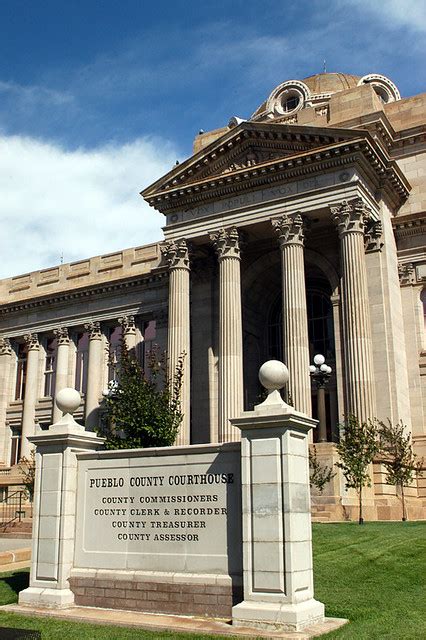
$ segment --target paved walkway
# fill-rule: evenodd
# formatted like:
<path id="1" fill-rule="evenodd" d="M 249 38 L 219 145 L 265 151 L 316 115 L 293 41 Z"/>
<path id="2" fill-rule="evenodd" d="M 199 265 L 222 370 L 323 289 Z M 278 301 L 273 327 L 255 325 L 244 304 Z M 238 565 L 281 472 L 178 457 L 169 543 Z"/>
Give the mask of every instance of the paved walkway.
<path id="1" fill-rule="evenodd" d="M 75 607 L 68 609 L 55 610 L 19 605 L 7 605 L 0 608 L 5 611 L 12 611 L 24 615 L 48 617 L 71 621 L 115 626 L 138 627 L 153 631 L 172 631 L 199 634 L 221 635 L 241 638 L 263 638 L 289 640 L 309 640 L 334 630 L 345 624 L 347 620 L 335 618 L 326 618 L 323 624 L 314 625 L 301 632 L 289 632 L 264 631 L 259 629 L 233 627 L 225 621 L 221 620 L 157 614 L 86 607 Z"/>
<path id="2" fill-rule="evenodd" d="M 31 539 L 4 538 L 0 538 L 0 552 L 13 550 L 25 548 L 31 548 Z"/>

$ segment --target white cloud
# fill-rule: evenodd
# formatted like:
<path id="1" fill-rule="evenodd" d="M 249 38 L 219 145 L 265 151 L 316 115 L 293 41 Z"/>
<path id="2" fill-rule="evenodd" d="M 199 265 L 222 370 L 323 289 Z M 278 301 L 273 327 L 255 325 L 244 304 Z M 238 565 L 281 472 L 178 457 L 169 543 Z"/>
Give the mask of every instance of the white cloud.
<path id="1" fill-rule="evenodd" d="M 388 0 L 384 3 L 380 0 L 343 0 L 343 4 L 350 4 L 356 6 L 364 12 L 370 13 L 374 14 L 375 18 L 392 28 L 407 27 L 415 31 L 426 32 L 426 4 L 424 0 Z"/>
<path id="2" fill-rule="evenodd" d="M 62 253 L 66 262 L 162 239 L 161 227 L 165 218 L 146 204 L 139 194 L 140 190 L 158 178 L 173 166 L 177 156 L 171 144 L 159 139 L 142 138 L 124 145 L 111 144 L 92 150 L 67 151 L 56 144 L 20 136 L 0 137 L 0 212 L 1 228 L 0 251 L 0 277 L 8 277 L 58 264 Z"/>

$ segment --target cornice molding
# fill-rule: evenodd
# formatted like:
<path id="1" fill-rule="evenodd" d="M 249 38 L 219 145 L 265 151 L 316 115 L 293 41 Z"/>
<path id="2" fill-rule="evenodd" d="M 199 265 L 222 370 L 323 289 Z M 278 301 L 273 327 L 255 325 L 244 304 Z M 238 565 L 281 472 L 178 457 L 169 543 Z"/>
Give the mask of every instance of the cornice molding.
<path id="1" fill-rule="evenodd" d="M 272 161 L 197 182 L 192 184 L 150 193 L 146 189 L 144 196 L 148 203 L 165 214 L 177 209 L 190 208 L 212 199 L 217 199 L 252 189 L 261 188 L 279 181 L 290 180 L 358 163 L 363 164 L 375 174 L 378 188 L 388 192 L 400 206 L 408 198 L 410 185 L 394 161 L 389 161 L 382 148 L 376 146 L 366 137 L 360 137 L 356 139 L 316 149 L 293 156 Z"/>
<path id="2" fill-rule="evenodd" d="M 27 299 L 6 304 L 0 306 L 0 317 L 6 315 L 30 310 L 52 305 L 61 304 L 104 295 L 127 289 L 136 288 L 142 286 L 161 286 L 168 277 L 167 271 L 159 269 L 154 273 L 144 276 L 112 283 L 108 284 L 99 285 L 73 291 L 61 292 L 44 297 Z"/>
<path id="3" fill-rule="evenodd" d="M 397 239 L 405 238 L 418 235 L 420 233 L 426 233 L 426 211 L 414 214 L 392 219 L 392 223 L 395 235 Z"/>

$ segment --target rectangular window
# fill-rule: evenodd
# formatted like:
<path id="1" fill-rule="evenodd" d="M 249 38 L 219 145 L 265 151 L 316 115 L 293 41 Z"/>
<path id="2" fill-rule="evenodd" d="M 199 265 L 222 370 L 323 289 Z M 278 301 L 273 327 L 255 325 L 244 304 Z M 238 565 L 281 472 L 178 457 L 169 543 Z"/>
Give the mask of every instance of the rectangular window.
<path id="1" fill-rule="evenodd" d="M 53 398 L 55 394 L 55 374 L 56 368 L 57 346 L 57 338 L 48 339 L 46 343 L 46 349 L 45 370 L 44 374 L 45 378 L 44 391 L 44 396 Z"/>
<path id="2" fill-rule="evenodd" d="M 18 344 L 17 361 L 16 379 L 15 390 L 15 400 L 23 400 L 25 392 L 26 373 L 27 365 L 27 352 L 24 344 Z"/>
<path id="3" fill-rule="evenodd" d="M 87 389 L 87 381 L 88 359 L 89 337 L 87 332 L 77 334 L 76 347 L 76 364 L 75 387 L 81 394 L 85 394 Z"/>
<path id="4" fill-rule="evenodd" d="M 12 430 L 11 445 L 10 466 L 13 466 L 19 463 L 20 458 L 21 450 L 21 433 L 18 429 L 14 428 Z"/>

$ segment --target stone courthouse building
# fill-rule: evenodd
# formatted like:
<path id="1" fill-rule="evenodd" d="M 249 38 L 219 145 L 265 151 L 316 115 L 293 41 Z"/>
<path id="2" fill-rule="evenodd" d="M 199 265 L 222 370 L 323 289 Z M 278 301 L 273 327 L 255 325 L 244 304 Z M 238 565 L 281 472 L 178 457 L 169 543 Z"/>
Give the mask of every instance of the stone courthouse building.
<path id="1" fill-rule="evenodd" d="M 315 354 L 322 353 L 333 371 L 326 389 L 321 432 L 314 434 L 319 458 L 329 464 L 336 460 L 337 425 L 346 414 L 404 422 L 412 434 L 416 454 L 426 456 L 426 353 L 424 318 L 426 265 L 425 242 L 426 202 L 426 93 L 402 99 L 397 87 L 385 76 L 373 74 L 362 77 L 338 73 L 326 73 L 280 83 L 248 120 L 233 116 L 226 127 L 196 136 L 193 155 L 141 192 L 143 197 L 153 208 L 152 215 L 165 215 L 164 242 L 132 248 L 2 280 L 0 284 L 0 474 L 4 494 L 16 476 L 14 464 L 30 451 L 27 437 L 59 417 L 52 401 L 59 389 L 70 385 L 83 393 L 78 419 L 95 428 L 102 410 L 102 394 L 113 374 L 107 358 L 108 344 L 114 352 L 123 334 L 142 362 L 154 342 L 167 349 L 172 368 L 183 351 L 186 355 L 182 401 L 184 416 L 177 444 L 227 441 L 238 438 L 228 419 L 259 402 L 258 367 L 270 357 L 286 361 L 290 372 L 289 399 L 298 411 L 318 415 L 318 390 L 310 377 L 309 367 Z M 400 506 L 394 488 L 385 485 L 382 465 L 378 459 L 374 466 L 374 485 L 367 495 L 367 516 L 374 518 L 400 518 Z M 324 519 L 353 517 L 355 500 L 338 474 L 314 502 Z M 410 517 L 420 517 L 426 487 L 421 480 L 409 489 Z"/>

